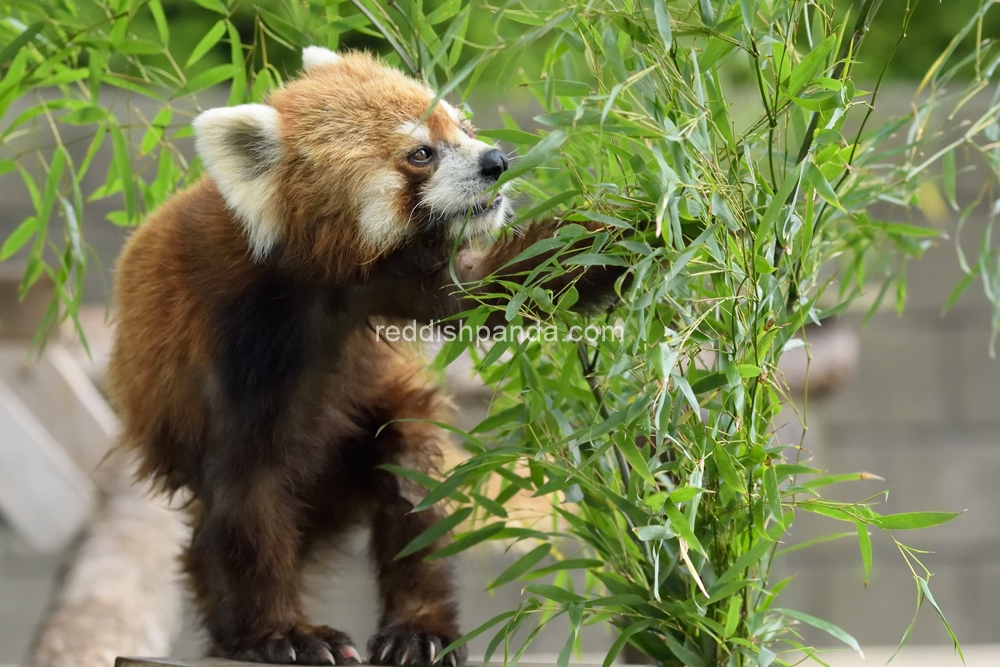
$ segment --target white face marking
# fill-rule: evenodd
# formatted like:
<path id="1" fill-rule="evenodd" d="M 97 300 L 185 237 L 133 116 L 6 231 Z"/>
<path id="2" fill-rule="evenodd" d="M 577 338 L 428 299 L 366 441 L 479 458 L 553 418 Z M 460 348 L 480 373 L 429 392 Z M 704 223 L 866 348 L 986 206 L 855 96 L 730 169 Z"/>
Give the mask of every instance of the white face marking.
<path id="1" fill-rule="evenodd" d="M 397 205 L 398 197 L 404 186 L 404 181 L 401 175 L 388 169 L 379 173 L 359 195 L 362 203 L 359 221 L 359 229 L 363 245 L 370 250 L 380 254 L 399 245 L 408 232 L 407 227 L 399 217 Z"/>
<path id="2" fill-rule="evenodd" d="M 280 135 L 280 120 L 278 112 L 273 107 L 257 104 L 249 104 L 234 107 L 211 109 L 200 114 L 193 123 L 196 149 L 212 179 L 247 234 L 251 251 L 256 260 L 263 258 L 280 239 L 283 214 L 277 182 L 273 172 L 283 153 Z"/>
<path id="3" fill-rule="evenodd" d="M 426 125 L 412 121 L 406 121 L 397 128 L 398 133 L 412 138 L 417 143 L 430 146 L 431 142 L 430 133 Z"/>
<path id="4" fill-rule="evenodd" d="M 341 61 L 342 57 L 336 53 L 323 47 L 314 46 L 310 46 L 303 49 L 302 55 L 303 63 L 303 71 L 308 72 L 317 67 L 333 64 Z"/>
<path id="5" fill-rule="evenodd" d="M 488 191 L 495 185 L 492 180 L 483 176 L 480 161 L 482 155 L 495 147 L 461 133 L 458 145 L 447 145 L 438 147 L 438 167 L 424 188 L 422 202 L 438 215 L 446 218 L 453 236 L 463 235 L 468 238 L 489 235 L 502 227 L 509 211 L 509 204 L 504 194 L 508 188 L 506 184 L 494 195 Z M 459 123 L 461 119 L 456 110 L 449 105 L 445 107 Z M 475 209 L 485 209 L 477 213 Z"/>
<path id="6" fill-rule="evenodd" d="M 462 119 L 460 112 L 454 107 L 444 100 L 440 100 L 439 104 L 446 110 L 456 123 L 460 123 Z"/>

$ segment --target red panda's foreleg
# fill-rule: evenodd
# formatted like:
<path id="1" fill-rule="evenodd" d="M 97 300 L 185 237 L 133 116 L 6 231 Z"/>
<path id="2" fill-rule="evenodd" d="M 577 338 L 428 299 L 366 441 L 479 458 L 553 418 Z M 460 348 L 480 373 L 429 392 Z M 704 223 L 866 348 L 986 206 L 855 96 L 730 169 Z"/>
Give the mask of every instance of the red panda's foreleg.
<path id="1" fill-rule="evenodd" d="M 402 557 L 397 557 L 411 541 L 445 516 L 439 506 L 413 513 L 414 506 L 423 498 L 425 491 L 414 483 L 379 469 L 375 474 L 372 491 L 374 500 L 371 529 L 371 551 L 376 568 L 381 611 L 378 632 L 371 639 L 368 646 L 369 663 L 375 665 L 430 665 L 435 663 L 443 648 L 460 637 L 457 596 L 452 568 L 447 559 L 425 559 L 448 542 L 445 536 L 419 551 Z M 441 455 L 440 448 L 447 438 L 439 428 L 423 420 L 440 418 L 432 404 L 424 405 L 419 399 L 395 406 L 396 418 L 421 416 L 421 421 L 391 421 L 376 438 L 376 449 L 386 453 L 388 460 L 404 467 L 428 470 L 435 468 Z M 467 653 L 463 647 L 444 656 L 443 667 L 454 667 L 464 664 Z M 394 392 L 397 396 L 407 394 L 403 390 Z"/>
<path id="2" fill-rule="evenodd" d="M 255 473 L 247 477 L 232 476 L 231 481 L 215 486 L 202 504 L 185 564 L 210 635 L 213 655 L 246 661 L 321 665 L 359 663 L 359 655 L 347 635 L 327 627 L 307 625 L 300 601 L 299 543 L 294 502 L 282 488 L 283 481 L 278 474 Z"/>

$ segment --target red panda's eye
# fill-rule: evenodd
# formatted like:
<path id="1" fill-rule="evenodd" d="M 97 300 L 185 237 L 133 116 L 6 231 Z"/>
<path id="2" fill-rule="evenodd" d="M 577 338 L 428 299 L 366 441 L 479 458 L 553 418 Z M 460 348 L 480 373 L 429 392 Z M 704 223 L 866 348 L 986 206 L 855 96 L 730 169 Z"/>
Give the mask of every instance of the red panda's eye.
<path id="1" fill-rule="evenodd" d="M 413 151 L 409 156 L 409 161 L 413 164 L 420 166 L 423 166 L 429 163 L 433 157 L 433 151 L 428 147 L 421 147 Z"/>

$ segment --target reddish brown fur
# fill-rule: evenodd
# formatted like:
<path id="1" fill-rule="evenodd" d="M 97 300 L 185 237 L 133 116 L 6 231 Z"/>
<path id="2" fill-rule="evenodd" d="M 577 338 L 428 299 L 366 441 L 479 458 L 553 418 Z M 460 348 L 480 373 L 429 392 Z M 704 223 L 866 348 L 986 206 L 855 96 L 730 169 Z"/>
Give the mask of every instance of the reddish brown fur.
<path id="1" fill-rule="evenodd" d="M 435 467 L 445 435 L 427 421 L 443 419 L 444 403 L 425 376 L 422 361 L 401 346 L 378 341 L 368 324 L 371 317 L 442 318 L 472 305 L 457 295 L 447 266 L 452 243 L 414 236 L 403 246 L 380 256 L 359 244 L 355 223 L 364 175 L 391 162 L 402 173 L 400 139 L 383 130 L 425 114 L 429 95 L 423 86 L 362 56 L 352 56 L 338 75 L 323 68 L 273 94 L 290 156 L 277 166 L 285 201 L 283 242 L 263 261 L 251 258 L 244 233 L 209 176 L 172 198 L 132 236 L 119 262 L 116 280 L 117 337 L 108 372 L 109 390 L 122 421 L 124 444 L 140 453 L 143 473 L 173 492 L 186 487 L 193 492 L 194 537 L 184 561 L 215 655 L 261 661 L 315 664 L 352 662 L 350 639 L 333 629 L 308 625 L 299 597 L 302 564 L 351 525 L 370 522 L 382 609 L 380 630 L 370 645 L 373 662 L 416 665 L 459 636 L 453 586 L 446 561 L 422 561 L 441 541 L 408 558 L 394 559 L 403 546 L 441 516 L 436 510 L 410 513 L 419 494 L 404 481 L 377 467 L 386 462 L 429 471 Z M 455 263 L 460 280 L 484 278 L 537 239 L 552 235 L 557 222 L 532 226 L 524 236 L 512 236 L 481 253 L 463 244 Z M 595 270 L 583 276 L 594 288 L 582 293 L 581 308 L 597 303 L 609 292 L 619 272 Z M 345 125 L 332 122 L 323 109 L 334 87 L 344 107 L 360 114 Z M 437 107 L 426 120 L 432 134 L 441 137 L 460 131 L 449 114 Z M 560 290 L 574 275 L 550 286 Z M 451 659 L 460 663 L 465 653 L 456 650 Z M 483 288 L 487 294 L 502 290 L 494 284 Z M 373 107 L 382 120 L 372 123 Z"/>

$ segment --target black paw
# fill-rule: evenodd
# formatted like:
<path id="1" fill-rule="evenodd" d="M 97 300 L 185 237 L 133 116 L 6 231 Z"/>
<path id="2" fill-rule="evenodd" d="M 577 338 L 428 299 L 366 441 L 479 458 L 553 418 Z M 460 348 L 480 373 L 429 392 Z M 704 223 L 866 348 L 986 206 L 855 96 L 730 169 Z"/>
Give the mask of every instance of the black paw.
<path id="1" fill-rule="evenodd" d="M 454 640 L 430 633 L 401 628 L 383 630 L 371 638 L 368 644 L 369 664 L 374 665 L 411 666 L 429 666 L 433 664 L 441 664 L 447 667 L 460 667 L 465 664 L 467 653 L 466 646 L 459 647 L 440 658 L 441 651 Z"/>
<path id="2" fill-rule="evenodd" d="M 276 632 L 261 640 L 253 642 L 249 645 L 245 644 L 234 650 L 225 652 L 229 658 L 242 661 L 283 664 L 318 665 L 345 665 L 360 664 L 361 658 L 352 641 L 346 634 L 325 626 L 294 628 L 286 632 Z"/>

